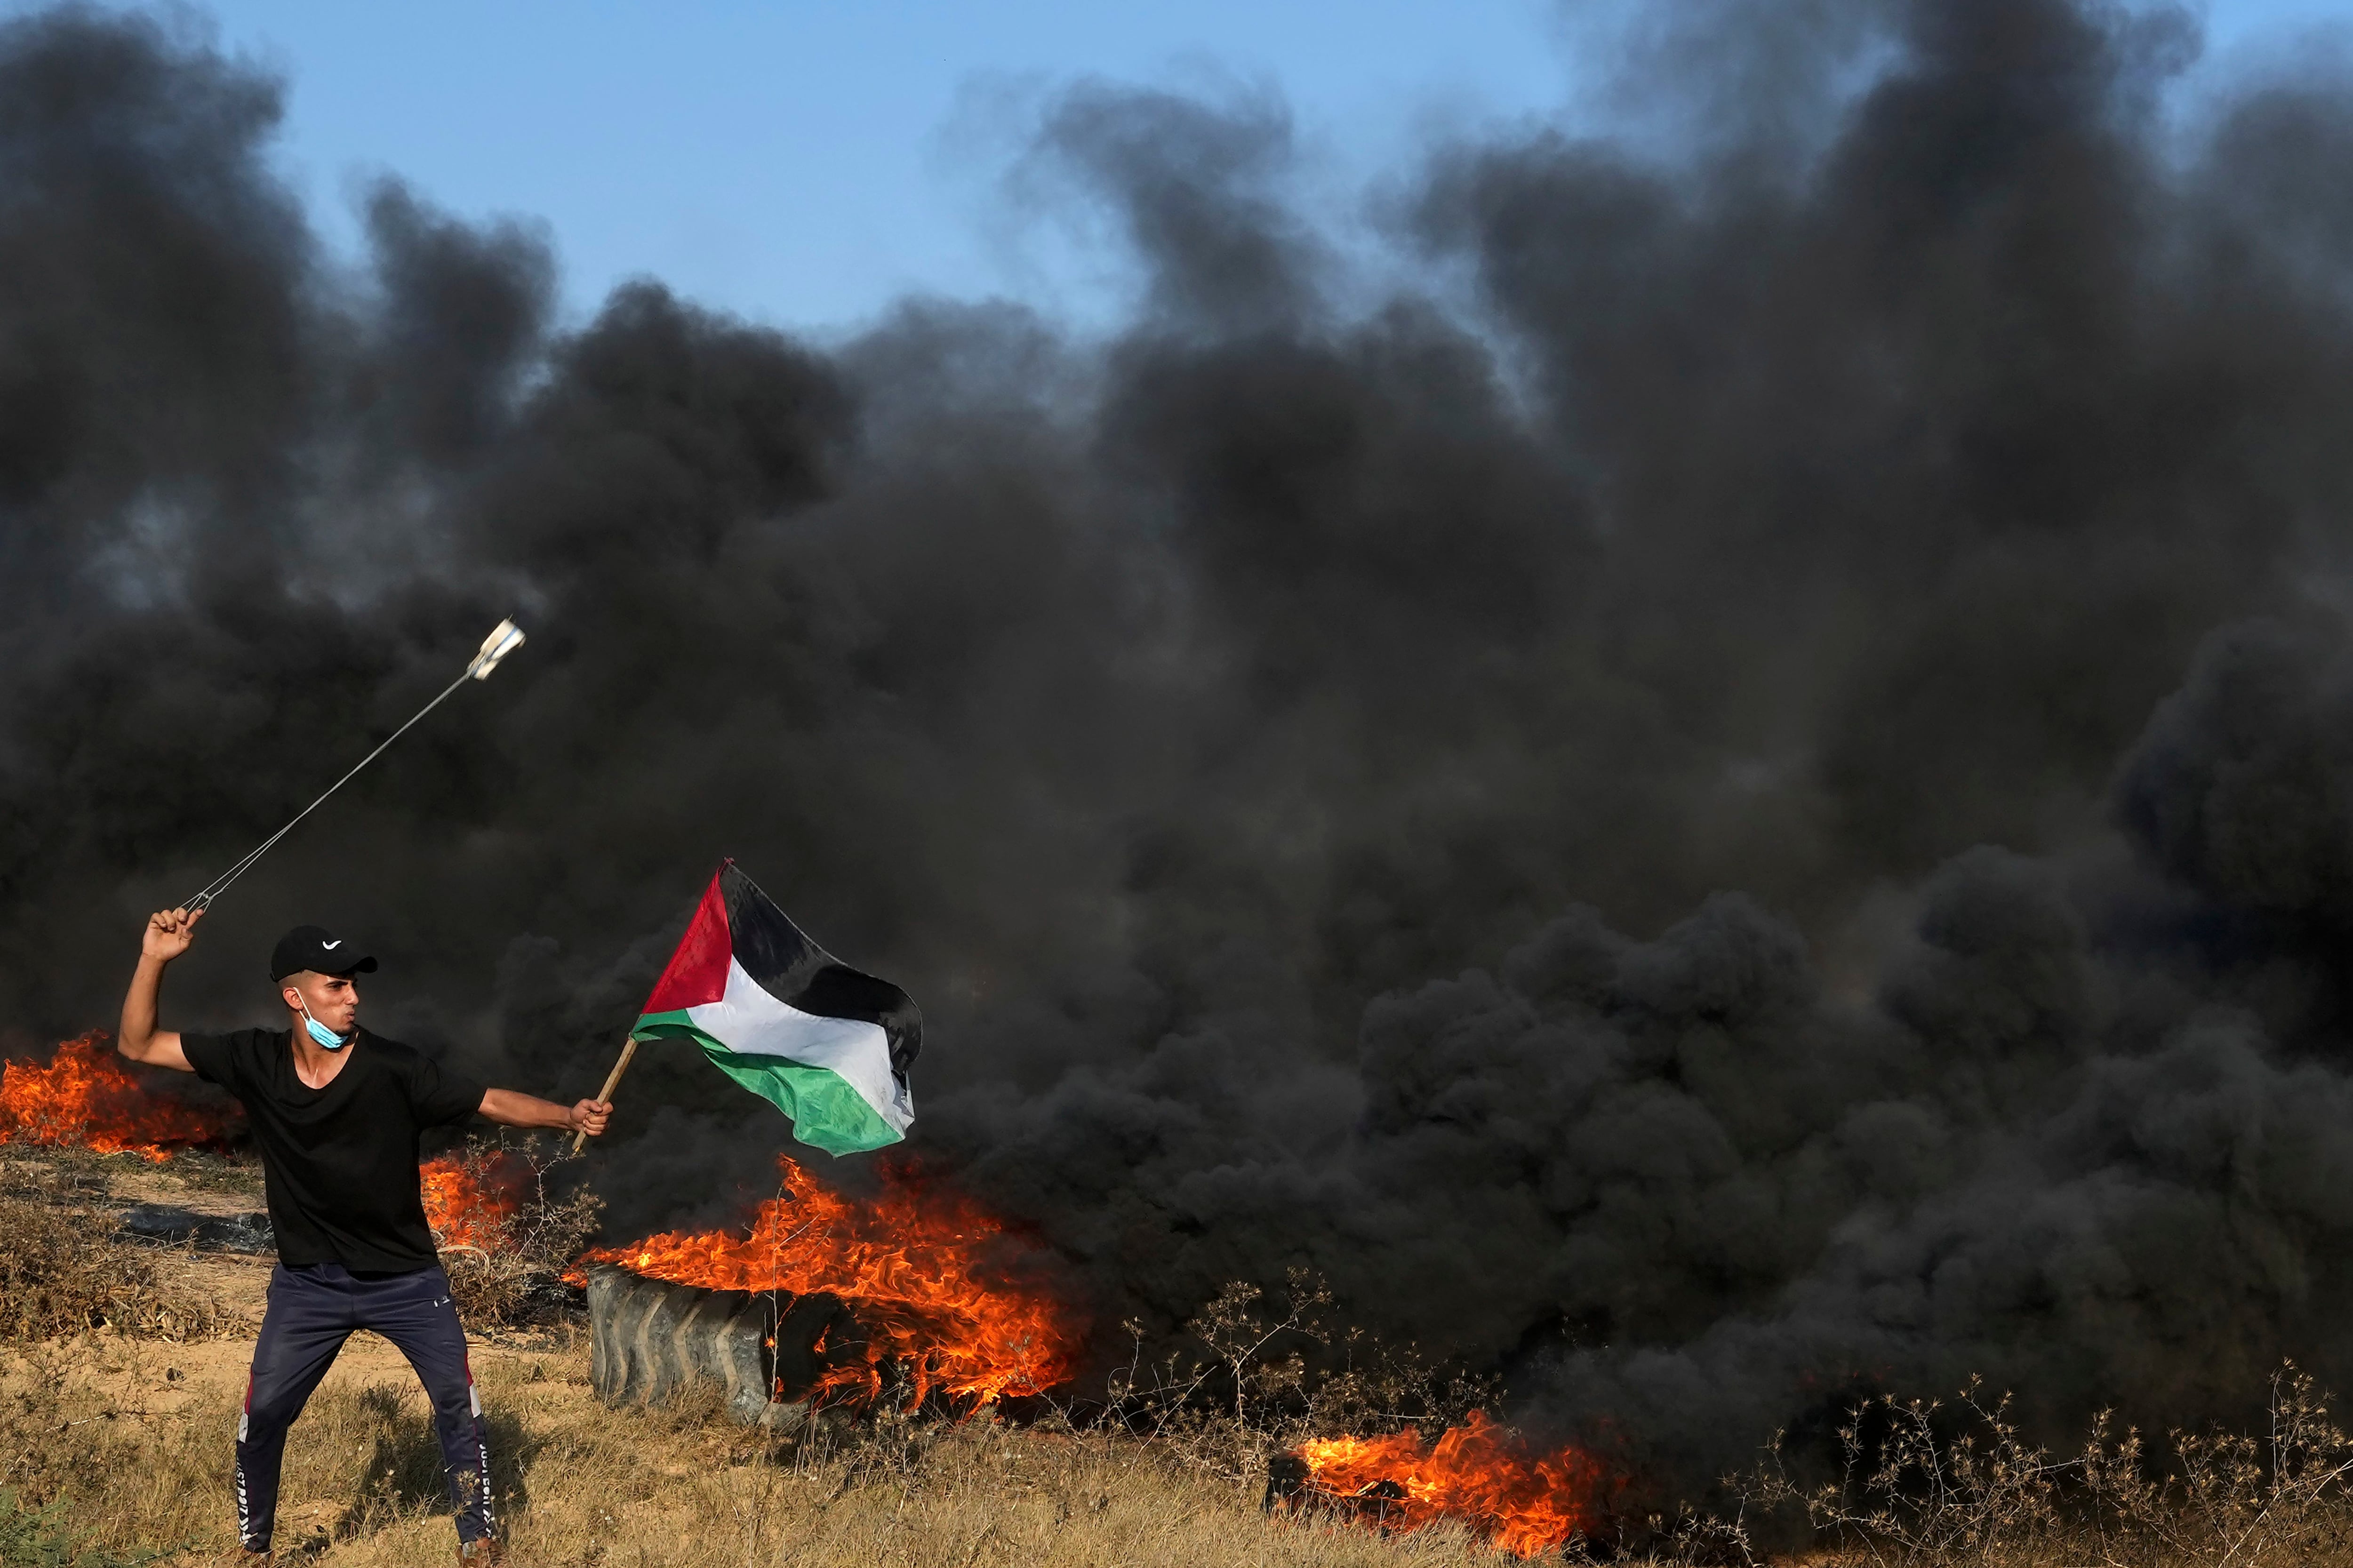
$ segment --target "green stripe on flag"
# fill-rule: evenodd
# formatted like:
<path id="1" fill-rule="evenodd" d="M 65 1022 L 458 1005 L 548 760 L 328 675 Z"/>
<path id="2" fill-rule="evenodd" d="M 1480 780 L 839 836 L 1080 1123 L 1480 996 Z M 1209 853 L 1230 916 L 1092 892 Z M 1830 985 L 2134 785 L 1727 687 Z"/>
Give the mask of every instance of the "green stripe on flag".
<path id="1" fill-rule="evenodd" d="M 630 1031 L 632 1039 L 682 1038 L 695 1041 L 712 1063 L 743 1088 L 772 1102 L 793 1121 L 795 1138 L 834 1155 L 870 1151 L 902 1141 L 903 1135 L 889 1124 L 849 1083 L 832 1071 L 766 1054 L 733 1051 L 717 1038 L 694 1026 L 682 1010 L 641 1016 Z"/>

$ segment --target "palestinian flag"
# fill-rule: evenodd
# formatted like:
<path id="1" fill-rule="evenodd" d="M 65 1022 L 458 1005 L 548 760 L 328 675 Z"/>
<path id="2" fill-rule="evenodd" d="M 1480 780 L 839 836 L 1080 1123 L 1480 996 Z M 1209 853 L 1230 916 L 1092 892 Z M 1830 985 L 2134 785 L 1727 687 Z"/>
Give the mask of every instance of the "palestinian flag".
<path id="1" fill-rule="evenodd" d="M 774 1103 L 792 1119 L 797 1139 L 837 1155 L 901 1142 L 913 1117 L 906 1071 L 921 1047 L 921 1017 L 913 1002 L 899 987 L 840 963 L 804 934 L 731 859 L 713 877 L 681 942 L 630 1032 L 632 1039 L 690 1038 L 734 1082 Z"/>

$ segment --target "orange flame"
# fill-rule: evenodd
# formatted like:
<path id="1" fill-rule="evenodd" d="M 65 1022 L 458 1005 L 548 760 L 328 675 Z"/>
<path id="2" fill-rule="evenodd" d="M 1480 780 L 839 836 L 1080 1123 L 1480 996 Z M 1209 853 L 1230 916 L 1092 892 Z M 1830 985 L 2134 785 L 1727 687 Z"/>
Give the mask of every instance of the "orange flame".
<path id="1" fill-rule="evenodd" d="M 1010 1245 L 1001 1224 L 957 1194 L 927 1189 L 912 1170 L 885 1168 L 882 1193 L 871 1205 L 853 1202 L 810 1181 L 793 1161 L 779 1157 L 785 1194 L 761 1205 L 747 1235 L 666 1233 L 621 1247 L 592 1250 L 580 1262 L 613 1262 L 650 1278 L 706 1288 L 837 1296 L 869 1335 L 863 1356 L 825 1373 L 811 1392 L 814 1398 L 867 1402 L 881 1394 L 885 1369 L 895 1362 L 907 1367 L 913 1386 L 911 1407 L 934 1390 L 975 1406 L 1049 1389 L 1070 1376 L 1076 1335 L 1050 1297 L 1004 1283 L 998 1268 Z"/>
<path id="2" fill-rule="evenodd" d="M 157 1163 L 168 1158 L 173 1147 L 226 1143 L 228 1130 L 221 1119 L 199 1109 L 146 1094 L 106 1045 L 107 1036 L 97 1031 L 59 1044 L 47 1065 L 14 1061 L 0 1068 L 0 1142 L 132 1152 Z"/>
<path id="3" fill-rule="evenodd" d="M 419 1166 L 420 1195 L 438 1250 L 472 1250 L 491 1254 L 513 1244 L 511 1225 L 519 1211 L 529 1166 L 522 1161 L 501 1153 L 470 1158 L 443 1155 Z"/>
<path id="4" fill-rule="evenodd" d="M 1607 1476 L 1596 1458 L 1574 1447 L 1537 1454 L 1514 1432 L 1473 1411 L 1464 1425 L 1448 1429 L 1427 1449 L 1413 1430 L 1375 1438 L 1310 1439 L 1300 1450 L 1315 1493 L 1329 1499 L 1381 1500 L 1389 1528 L 1410 1531 L 1448 1517 L 1466 1521 L 1500 1545 L 1525 1557 L 1556 1552 L 1598 1518 Z"/>

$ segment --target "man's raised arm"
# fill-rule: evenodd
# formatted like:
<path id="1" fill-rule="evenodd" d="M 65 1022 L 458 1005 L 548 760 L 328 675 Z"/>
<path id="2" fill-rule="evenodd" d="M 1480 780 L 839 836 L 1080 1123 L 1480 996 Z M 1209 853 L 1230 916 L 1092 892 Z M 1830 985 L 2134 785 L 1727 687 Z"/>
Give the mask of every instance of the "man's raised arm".
<path id="1" fill-rule="evenodd" d="M 121 1055 L 142 1064 L 186 1071 L 195 1070 L 184 1053 L 179 1034 L 156 1028 L 161 984 L 165 967 L 192 945 L 194 926 L 204 917 L 205 911 L 177 909 L 152 914 L 142 937 L 142 953 L 123 1002 L 116 1044 Z"/>

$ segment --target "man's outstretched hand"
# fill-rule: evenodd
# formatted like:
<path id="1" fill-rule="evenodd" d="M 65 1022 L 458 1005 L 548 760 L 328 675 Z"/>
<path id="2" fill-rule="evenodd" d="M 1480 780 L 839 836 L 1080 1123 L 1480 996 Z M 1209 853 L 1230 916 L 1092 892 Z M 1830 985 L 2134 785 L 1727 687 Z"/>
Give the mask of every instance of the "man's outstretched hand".
<path id="1" fill-rule="evenodd" d="M 203 919 L 206 911 L 201 908 L 192 911 L 184 908 L 159 911 L 151 916 L 142 936 L 142 957 L 167 963 L 185 953 L 192 944 L 195 925 Z"/>
<path id="2" fill-rule="evenodd" d="M 569 1107 L 510 1089 L 493 1088 L 486 1090 L 480 1106 L 480 1113 L 492 1121 L 522 1128 L 543 1128 L 587 1136 L 601 1135 L 614 1109 L 609 1103 L 594 1100 L 581 1100 Z"/>

